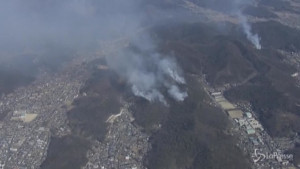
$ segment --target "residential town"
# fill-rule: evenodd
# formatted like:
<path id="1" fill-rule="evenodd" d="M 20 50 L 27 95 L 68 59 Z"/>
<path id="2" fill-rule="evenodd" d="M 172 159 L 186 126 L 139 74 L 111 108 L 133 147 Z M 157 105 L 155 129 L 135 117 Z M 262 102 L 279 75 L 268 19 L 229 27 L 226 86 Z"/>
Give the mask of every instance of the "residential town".
<path id="1" fill-rule="evenodd" d="M 200 82 L 205 86 L 204 88 L 211 97 L 212 103 L 215 106 L 219 107 L 228 115 L 229 119 L 232 123 L 231 134 L 237 136 L 239 141 L 237 145 L 242 151 L 252 159 L 254 169 L 255 168 L 261 169 L 278 168 L 291 169 L 295 168 L 292 163 L 293 159 L 293 154 L 286 154 L 284 152 L 294 147 L 295 143 L 300 141 L 300 139 L 297 134 L 294 138 L 271 138 L 269 134 L 265 131 L 262 125 L 259 121 L 256 115 L 253 111 L 250 103 L 240 102 L 242 103 L 231 103 L 223 96 L 223 92 L 230 86 L 226 86 L 217 90 L 209 86 L 204 78 L 199 78 Z"/>

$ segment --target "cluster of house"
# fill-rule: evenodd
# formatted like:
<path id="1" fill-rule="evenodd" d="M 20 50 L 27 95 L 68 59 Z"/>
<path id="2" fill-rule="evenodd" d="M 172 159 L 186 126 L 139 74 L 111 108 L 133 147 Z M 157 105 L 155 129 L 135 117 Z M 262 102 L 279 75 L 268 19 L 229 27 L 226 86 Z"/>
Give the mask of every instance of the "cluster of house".
<path id="1" fill-rule="evenodd" d="M 241 127 L 245 127 L 247 134 L 252 135 L 250 134 L 255 134 L 256 130 L 258 129 L 262 131 L 263 129 L 262 125 L 254 118 L 252 113 L 250 112 L 244 112 L 231 103 L 225 98 L 224 97 L 221 92 L 214 92 L 210 94 L 214 97 L 214 98 L 217 103 L 224 109 L 229 116 L 231 118 L 235 120 L 240 126 Z"/>

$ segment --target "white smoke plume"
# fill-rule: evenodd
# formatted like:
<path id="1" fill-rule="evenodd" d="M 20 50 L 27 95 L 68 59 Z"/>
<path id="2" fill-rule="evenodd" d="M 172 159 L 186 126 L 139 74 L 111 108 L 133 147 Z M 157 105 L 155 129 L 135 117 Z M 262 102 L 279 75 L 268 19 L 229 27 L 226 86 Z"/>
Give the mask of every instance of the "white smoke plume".
<path id="1" fill-rule="evenodd" d="M 177 86 L 173 85 L 172 85 L 170 89 L 169 88 L 168 92 L 174 99 L 178 101 L 182 101 L 188 96 L 187 93 L 188 92 L 181 92 L 178 88 Z"/>
<path id="2" fill-rule="evenodd" d="M 177 72 L 179 68 L 178 69 L 177 65 L 174 60 L 167 59 L 163 59 L 158 63 L 160 63 L 159 67 L 161 68 L 162 72 L 163 72 L 171 77 L 172 77 L 173 80 L 180 84 L 185 84 L 185 79 L 183 77 L 179 76 L 178 72 Z"/>
<path id="3" fill-rule="evenodd" d="M 248 22 L 246 16 L 245 16 L 241 13 L 239 14 L 238 15 L 240 22 L 241 25 L 243 30 L 246 35 L 247 39 L 257 48 L 255 49 L 259 49 L 260 50 L 262 48 L 260 43 L 260 39 L 258 35 L 259 34 L 256 34 L 252 33 L 252 29 L 251 26 Z"/>
<path id="4" fill-rule="evenodd" d="M 243 13 L 243 9 L 246 9 L 244 8 L 250 6 L 254 6 L 259 3 L 257 2 L 260 0 L 202 0 L 201 2 L 206 6 L 207 6 L 213 9 L 222 13 L 228 14 L 232 16 L 236 16 L 243 32 L 246 36 L 249 41 L 257 48 L 255 49 L 261 49 L 262 47 L 260 43 L 260 39 L 259 35 L 252 32 L 251 24 L 248 21 L 248 20 L 247 16 Z"/>
<path id="5" fill-rule="evenodd" d="M 187 96 L 187 92 L 181 90 L 179 85 L 185 85 L 185 80 L 182 75 L 181 71 L 174 59 L 169 56 L 165 56 L 158 53 L 153 42 L 152 43 L 151 38 L 147 37 L 148 38 L 139 38 L 135 41 L 133 45 L 136 49 L 128 48 L 121 52 L 113 56 L 107 56 L 106 60 L 109 66 L 115 70 L 120 76 L 126 79 L 131 86 L 132 91 L 134 95 L 144 98 L 151 102 L 158 101 L 162 102 L 163 104 L 167 105 L 166 97 L 164 95 L 162 91 L 168 91 L 169 96 L 178 101 L 183 101 Z"/>
<path id="6" fill-rule="evenodd" d="M 237 6 L 236 15 L 237 15 L 240 22 L 241 26 L 243 30 L 246 35 L 247 39 L 254 45 L 256 49 L 260 50 L 262 47 L 260 43 L 260 36 L 259 38 L 258 34 L 254 34 L 252 31 L 251 25 L 249 23 L 246 16 L 243 14 L 241 10 L 243 5 L 248 5 L 254 2 L 253 0 L 248 1 L 242 0 L 237 0 L 235 1 Z"/>

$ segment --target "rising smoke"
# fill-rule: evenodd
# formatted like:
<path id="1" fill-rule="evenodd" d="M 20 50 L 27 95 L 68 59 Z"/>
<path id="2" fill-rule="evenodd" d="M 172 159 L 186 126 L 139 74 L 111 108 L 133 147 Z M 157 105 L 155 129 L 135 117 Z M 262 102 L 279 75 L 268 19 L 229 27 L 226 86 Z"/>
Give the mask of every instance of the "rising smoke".
<path id="1" fill-rule="evenodd" d="M 253 3 L 254 1 L 237 0 L 236 3 L 237 7 L 235 12 L 238 17 L 240 23 L 244 33 L 245 33 L 247 38 L 256 48 L 260 50 L 262 48 L 260 42 L 260 37 L 256 34 L 253 33 L 252 30 L 250 23 L 248 21 L 247 17 L 242 13 L 241 9 L 243 8 L 242 6 L 246 4 Z"/>
<path id="2" fill-rule="evenodd" d="M 253 34 L 251 28 L 250 24 L 247 21 L 246 17 L 242 15 L 239 16 L 242 27 L 243 30 L 246 35 L 248 40 L 257 48 L 255 49 L 259 49 L 260 50 L 262 48 L 260 42 L 260 36 L 259 38 L 258 34 Z"/>
<path id="3" fill-rule="evenodd" d="M 146 38 L 141 38 L 135 39 L 132 43 L 133 47 L 127 48 L 117 54 L 113 56 L 109 56 L 106 58 L 108 65 L 116 71 L 120 75 L 126 79 L 131 86 L 132 92 L 137 96 L 142 97 L 146 99 L 151 102 L 155 101 L 159 101 L 167 105 L 167 102 L 164 95 L 162 91 L 167 90 L 170 97 L 171 97 L 177 101 L 183 101 L 187 96 L 187 92 L 181 91 L 179 85 L 185 85 L 185 80 L 180 69 L 172 57 L 159 54 L 153 42 L 149 36 Z"/>
<path id="4" fill-rule="evenodd" d="M 248 20 L 247 16 L 243 13 L 243 9 L 248 6 L 253 6 L 260 0 L 204 0 L 200 1 L 203 6 L 211 8 L 214 10 L 230 15 L 236 16 L 238 20 L 242 30 L 246 36 L 249 41 L 257 48 L 255 49 L 261 49 L 262 47 L 260 43 L 260 39 L 259 35 L 252 32 L 253 31 L 251 25 Z"/>

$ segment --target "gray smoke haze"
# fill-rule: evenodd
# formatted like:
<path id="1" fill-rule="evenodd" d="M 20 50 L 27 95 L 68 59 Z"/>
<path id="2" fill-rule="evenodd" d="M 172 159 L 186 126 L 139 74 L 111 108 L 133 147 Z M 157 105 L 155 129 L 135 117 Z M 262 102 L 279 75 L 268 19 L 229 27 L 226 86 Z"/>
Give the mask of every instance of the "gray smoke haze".
<path id="1" fill-rule="evenodd" d="M 171 97 L 177 101 L 183 101 L 187 96 L 186 92 L 180 90 L 178 85 L 185 85 L 185 79 L 183 78 L 181 70 L 176 63 L 174 59 L 170 56 L 165 56 L 158 53 L 156 47 L 150 37 L 145 34 L 142 38 L 138 37 L 132 43 L 132 48 L 127 48 L 119 52 L 113 56 L 109 56 L 106 58 L 108 65 L 116 71 L 123 77 L 128 80 L 128 82 L 131 86 L 132 92 L 137 96 L 142 97 L 146 99 L 151 102 L 155 101 L 159 101 L 167 105 L 165 97 L 162 91 L 167 90 L 170 97 Z"/>
<path id="2" fill-rule="evenodd" d="M 119 51 L 117 56 L 106 56 L 108 64 L 112 68 L 131 85 L 132 91 L 135 95 L 145 98 L 150 101 L 160 101 L 167 104 L 164 94 L 168 93 L 173 98 L 178 101 L 183 101 L 187 96 L 186 92 L 181 92 L 179 85 L 184 85 L 185 81 L 178 66 L 171 56 L 162 56 L 156 49 L 156 45 L 147 34 L 147 31 L 143 32 L 144 36 L 139 38 L 133 36 L 142 28 L 155 23 L 152 22 L 159 22 L 159 17 L 153 16 L 153 12 L 167 17 L 171 12 L 162 10 L 153 6 L 152 1 L 140 0 L 48 0 L 2 0 L 0 3 L 0 18 L 1 22 L 0 33 L 0 59 L 10 54 L 15 55 L 28 51 L 39 53 L 39 51 L 45 51 L 50 52 L 49 57 L 50 61 L 52 51 L 58 51 L 57 46 L 60 49 L 69 49 L 77 53 L 82 53 L 96 51 L 103 42 L 111 41 L 125 37 L 135 37 L 128 39 L 134 48 L 126 49 Z M 49 45 L 53 48 L 48 49 Z M 175 15 L 178 11 L 173 13 Z"/>
<path id="3" fill-rule="evenodd" d="M 39 49 L 49 44 L 54 44 L 79 50 L 80 49 L 91 48 L 91 46 L 97 46 L 99 42 L 119 37 L 125 34 L 129 34 L 134 32 L 136 28 L 140 26 L 140 22 L 135 22 L 141 18 L 142 16 L 136 8 L 140 5 L 140 0 L 134 0 L 120 1 L 114 0 L 107 1 L 85 0 L 41 0 L 2 0 L 0 3 L 0 18 L 1 22 L 0 33 L 0 41 L 1 49 L 17 49 L 21 50 L 28 49 Z"/>

